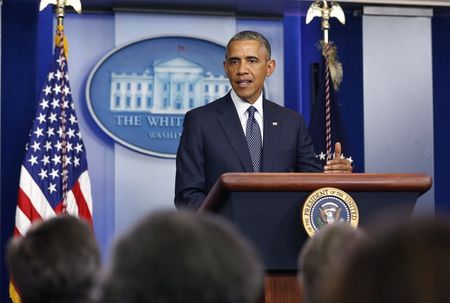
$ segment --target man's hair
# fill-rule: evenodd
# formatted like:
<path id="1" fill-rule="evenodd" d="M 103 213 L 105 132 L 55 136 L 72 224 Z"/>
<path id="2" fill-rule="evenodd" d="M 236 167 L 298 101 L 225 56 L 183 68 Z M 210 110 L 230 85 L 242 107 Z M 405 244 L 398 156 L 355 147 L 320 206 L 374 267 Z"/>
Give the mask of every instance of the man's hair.
<path id="1" fill-rule="evenodd" d="M 448 219 L 435 221 L 432 217 L 428 219 L 416 219 L 411 221 L 391 224 L 384 222 L 384 226 L 379 226 L 369 233 L 369 237 L 359 243 L 348 257 L 339 275 L 332 281 L 327 302 L 344 303 L 352 303 L 407 302 L 411 303 L 450 302 L 450 289 L 448 285 L 450 278 L 450 223 Z"/>
<path id="2" fill-rule="evenodd" d="M 362 232 L 358 230 L 346 223 L 342 222 L 338 222 L 324 226 L 316 234 L 305 243 L 299 256 L 298 272 L 299 282 L 302 283 L 304 303 L 313 303 L 322 302 L 321 296 L 324 289 L 323 287 L 325 279 L 336 270 L 336 266 L 340 263 L 340 258 L 345 255 L 352 243 L 359 238 L 362 238 Z"/>
<path id="3" fill-rule="evenodd" d="M 261 34 L 257 32 L 253 31 L 241 31 L 233 36 L 230 40 L 227 45 L 225 56 L 227 58 L 229 48 L 230 44 L 234 41 L 244 41 L 253 40 L 257 41 L 263 46 L 267 53 L 267 59 L 269 60 L 271 57 L 271 47 L 269 42 L 268 39 Z"/>
<path id="4" fill-rule="evenodd" d="M 72 216 L 59 216 L 47 220 L 34 223 L 23 237 L 14 238 L 9 241 L 6 253 L 7 264 L 11 275 L 21 297 L 23 303 L 54 302 L 88 302 L 91 291 L 95 283 L 100 265 L 100 253 L 93 233 L 88 224 Z"/>
<path id="5" fill-rule="evenodd" d="M 186 211 L 172 211 L 158 212 L 147 217 L 118 240 L 114 249 L 112 262 L 103 285 L 103 302 L 140 303 L 148 302 L 167 303 L 213 303 L 254 303 L 262 293 L 263 270 L 254 251 L 250 246 L 238 233 L 236 229 L 222 219 L 205 214 L 199 215 Z"/>

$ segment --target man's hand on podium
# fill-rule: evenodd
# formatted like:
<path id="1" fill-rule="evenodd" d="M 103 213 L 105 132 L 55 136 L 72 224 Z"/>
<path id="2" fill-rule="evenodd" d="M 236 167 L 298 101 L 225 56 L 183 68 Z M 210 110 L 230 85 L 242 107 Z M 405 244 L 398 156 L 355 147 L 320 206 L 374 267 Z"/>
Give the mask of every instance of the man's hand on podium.
<path id="1" fill-rule="evenodd" d="M 333 159 L 327 161 L 326 165 L 324 167 L 324 172 L 327 173 L 351 173 L 353 168 L 350 161 L 348 159 L 341 157 L 342 153 L 342 148 L 340 142 L 336 142 L 335 146 L 335 150 L 334 157 Z"/>

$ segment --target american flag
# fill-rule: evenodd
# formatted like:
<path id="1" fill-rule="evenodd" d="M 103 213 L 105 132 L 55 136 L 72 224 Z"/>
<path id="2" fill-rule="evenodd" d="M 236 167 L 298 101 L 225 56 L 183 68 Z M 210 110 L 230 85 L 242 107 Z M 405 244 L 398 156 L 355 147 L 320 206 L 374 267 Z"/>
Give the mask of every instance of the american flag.
<path id="1" fill-rule="evenodd" d="M 92 225 L 92 203 L 90 183 L 86 158 L 86 150 L 80 132 L 69 83 L 67 60 L 63 47 L 56 46 L 53 59 L 39 98 L 36 114 L 30 134 L 30 140 L 26 147 L 26 155 L 22 163 L 14 232 L 16 236 L 24 235 L 33 221 L 46 219 L 64 213 L 83 218 Z"/>

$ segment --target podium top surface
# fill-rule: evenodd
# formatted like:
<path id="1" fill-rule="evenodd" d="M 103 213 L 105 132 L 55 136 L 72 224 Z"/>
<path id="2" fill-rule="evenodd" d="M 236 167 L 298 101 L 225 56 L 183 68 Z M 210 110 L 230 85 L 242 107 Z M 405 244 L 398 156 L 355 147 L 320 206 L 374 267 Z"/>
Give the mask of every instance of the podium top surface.
<path id="1" fill-rule="evenodd" d="M 426 192 L 431 186 L 432 182 L 430 176 L 426 174 L 391 174 L 361 173 L 256 173 L 224 173 L 218 180 L 225 189 L 236 191 L 309 191 L 325 186 L 337 187 L 343 190 L 364 191 L 413 191 Z"/>
<path id="2" fill-rule="evenodd" d="M 224 173 L 216 182 L 214 186 L 206 198 L 200 210 L 214 209 L 225 200 L 229 192 L 286 192 L 313 191 L 323 187 L 334 187 L 345 191 L 356 192 L 417 192 L 419 195 L 424 193 L 431 188 L 432 180 L 428 174 L 395 173 L 289 173 Z"/>

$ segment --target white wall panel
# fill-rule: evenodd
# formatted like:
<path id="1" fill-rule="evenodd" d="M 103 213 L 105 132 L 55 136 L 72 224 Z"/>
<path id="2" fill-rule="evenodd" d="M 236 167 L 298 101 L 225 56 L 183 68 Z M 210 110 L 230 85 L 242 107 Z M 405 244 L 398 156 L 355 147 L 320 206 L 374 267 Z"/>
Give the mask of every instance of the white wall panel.
<path id="1" fill-rule="evenodd" d="M 400 9 L 396 8 L 396 16 L 383 16 L 382 11 L 378 10 L 378 15 L 363 15 L 363 55 L 364 77 L 364 120 L 365 162 L 366 172 L 428 173 L 433 177 L 433 96 L 432 85 L 431 20 L 430 16 L 399 16 Z M 415 210 L 415 214 L 434 213 L 434 194 L 431 190 L 420 199 Z M 384 8 L 388 15 L 391 8 Z M 411 15 L 411 9 L 407 9 L 407 14 Z"/>

